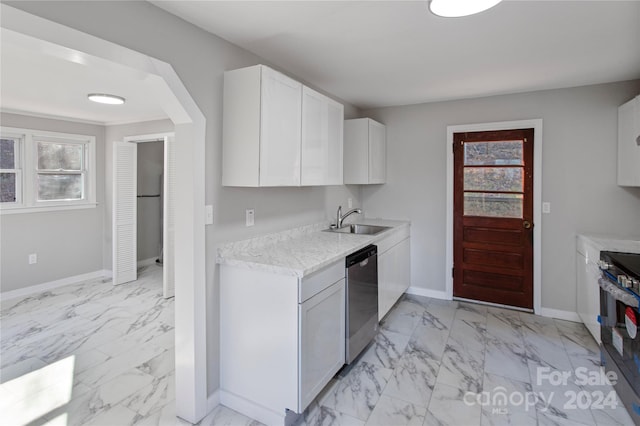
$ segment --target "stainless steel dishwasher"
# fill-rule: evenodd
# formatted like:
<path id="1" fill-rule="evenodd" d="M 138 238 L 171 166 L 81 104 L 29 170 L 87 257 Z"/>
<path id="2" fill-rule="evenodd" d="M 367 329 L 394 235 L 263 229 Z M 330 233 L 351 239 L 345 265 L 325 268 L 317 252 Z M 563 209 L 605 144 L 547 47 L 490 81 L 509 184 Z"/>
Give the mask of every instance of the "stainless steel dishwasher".
<path id="1" fill-rule="evenodd" d="M 346 257 L 346 363 L 350 364 L 375 337 L 378 327 L 378 278 L 377 255 L 377 246 L 370 245 Z"/>

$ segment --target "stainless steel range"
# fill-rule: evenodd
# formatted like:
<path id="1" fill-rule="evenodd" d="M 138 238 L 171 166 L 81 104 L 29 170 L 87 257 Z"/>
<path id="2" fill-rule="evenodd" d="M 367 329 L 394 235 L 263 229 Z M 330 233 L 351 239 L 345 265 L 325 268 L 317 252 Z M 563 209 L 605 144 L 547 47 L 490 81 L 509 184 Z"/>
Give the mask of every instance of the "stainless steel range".
<path id="1" fill-rule="evenodd" d="M 600 287 L 600 317 L 602 342 L 601 351 L 603 365 L 606 371 L 615 373 L 617 380 L 614 386 L 620 400 L 625 406 L 636 425 L 640 425 L 640 334 L 638 330 L 638 322 L 640 318 L 640 254 L 601 251 L 599 266 L 602 271 L 602 277 L 599 281 Z"/>

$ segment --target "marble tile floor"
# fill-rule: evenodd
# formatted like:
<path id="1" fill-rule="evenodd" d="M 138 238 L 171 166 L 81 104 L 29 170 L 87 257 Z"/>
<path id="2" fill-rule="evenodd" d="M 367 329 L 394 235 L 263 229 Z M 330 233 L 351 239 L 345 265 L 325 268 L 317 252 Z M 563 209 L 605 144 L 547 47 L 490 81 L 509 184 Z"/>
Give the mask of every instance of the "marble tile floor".
<path id="1" fill-rule="evenodd" d="M 438 300 L 405 295 L 385 319 L 374 344 L 351 366 L 341 372 L 305 413 L 299 425 L 432 425 L 471 426 L 500 425 L 531 426 L 622 425 L 633 425 L 631 418 L 618 400 L 613 388 L 601 374 L 599 350 L 595 341 L 582 324 L 540 317 L 531 314 L 463 302 Z"/>
<path id="2" fill-rule="evenodd" d="M 386 318 L 375 341 L 355 363 L 340 372 L 298 421 L 298 425 L 453 425 L 632 425 L 626 410 L 610 394 L 612 387 L 597 378 L 599 355 L 597 345 L 582 325 L 503 309 L 405 295 Z M 162 299 L 161 268 L 153 266 L 140 269 L 138 281 L 114 287 L 109 280 L 98 280 L 66 286 L 20 300 L 3 301 L 0 306 L 0 426 L 38 425 L 189 425 L 175 417 L 174 390 L 174 368 L 173 299 Z M 257 426 L 261 424 L 221 405 L 198 424 L 205 426 L 228 425 Z M 556 381 L 562 373 L 571 375 L 563 384 Z"/>

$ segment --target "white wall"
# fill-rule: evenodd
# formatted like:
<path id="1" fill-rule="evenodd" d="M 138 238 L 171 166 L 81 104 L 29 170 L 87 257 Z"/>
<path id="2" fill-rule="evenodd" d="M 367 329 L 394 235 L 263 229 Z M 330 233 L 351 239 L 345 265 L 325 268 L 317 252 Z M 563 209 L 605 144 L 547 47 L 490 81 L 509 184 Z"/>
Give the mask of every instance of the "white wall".
<path id="1" fill-rule="evenodd" d="M 157 258 L 160 254 L 162 227 L 162 197 L 139 197 L 143 195 L 160 195 L 162 188 L 161 178 L 164 166 L 164 143 L 161 141 L 140 143 L 137 146 L 137 227 L 137 260 L 141 261 L 152 258 Z"/>
<path id="2" fill-rule="evenodd" d="M 575 273 L 574 258 L 576 233 L 588 232 L 640 237 L 640 188 L 620 188 L 616 184 L 617 107 L 640 92 L 640 80 L 627 82 L 446 102 L 377 109 L 363 112 L 363 116 L 371 117 L 387 125 L 387 184 L 363 187 L 362 194 L 364 208 L 368 215 L 393 218 L 405 218 L 412 221 L 412 286 L 445 291 L 446 150 L 451 149 L 446 143 L 446 127 L 450 125 L 543 118 L 542 199 L 551 203 L 551 214 L 543 215 L 542 232 L 542 247 L 542 307 L 575 312 Z"/>
<path id="3" fill-rule="evenodd" d="M 88 209 L 12 214 L 0 215 L 0 290 L 4 292 L 102 270 L 102 244 L 104 200 L 104 127 L 96 125 L 34 117 L 14 114 L 2 113 L 0 117 L 2 126 L 96 136 L 96 195 L 97 207 Z M 36 252 L 38 260 L 37 264 L 29 265 L 27 256 Z"/>
<path id="4" fill-rule="evenodd" d="M 206 203 L 214 206 L 214 226 L 207 226 L 206 243 L 207 269 L 207 314 L 208 388 L 211 393 L 219 387 L 219 363 L 218 312 L 219 300 L 218 269 L 215 262 L 217 246 L 220 242 L 239 239 L 323 220 L 333 215 L 338 202 L 346 205 L 348 196 L 354 198 L 354 205 L 359 205 L 359 189 L 343 187 L 327 188 L 222 188 L 221 183 L 222 89 L 224 71 L 267 62 L 252 54 L 196 27 L 145 2 L 97 2 L 83 1 L 61 2 L 52 1 L 34 2 L 8 1 L 9 5 L 133 49 L 171 64 L 174 68 L 207 120 L 206 139 Z M 106 135 L 106 194 L 110 194 L 111 142 L 125 135 L 138 134 L 119 130 L 117 135 L 107 128 Z M 110 201 L 106 196 L 105 209 L 105 244 L 103 265 L 111 268 Z M 244 212 L 247 207 L 255 208 L 255 227 L 244 228 Z M 345 114 L 348 118 L 358 116 L 359 110 L 345 103 Z"/>

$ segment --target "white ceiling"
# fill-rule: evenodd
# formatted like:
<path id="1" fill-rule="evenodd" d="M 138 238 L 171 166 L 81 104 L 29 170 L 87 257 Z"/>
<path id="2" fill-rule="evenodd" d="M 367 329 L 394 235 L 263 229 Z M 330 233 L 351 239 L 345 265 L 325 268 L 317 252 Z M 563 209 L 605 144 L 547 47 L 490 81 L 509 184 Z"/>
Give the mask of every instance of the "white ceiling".
<path id="1" fill-rule="evenodd" d="M 156 5 L 262 57 L 313 85 L 357 106 L 364 108 L 427 102 L 611 82 L 640 78 L 640 1 L 505 1 L 489 11 L 466 18 L 439 18 L 429 12 L 425 1 L 151 1 Z"/>
<path id="2" fill-rule="evenodd" d="M 168 118 L 155 96 L 153 87 L 164 84 L 160 78 L 107 61 L 66 49 L 44 41 L 31 38 L 3 28 L 0 34 L 0 107 L 7 112 L 16 112 L 49 117 L 70 119 L 100 124 L 118 124 Z M 125 97 L 127 101 L 124 105 L 118 106 L 98 104 L 87 100 L 87 94 L 96 92 L 113 94 Z"/>

